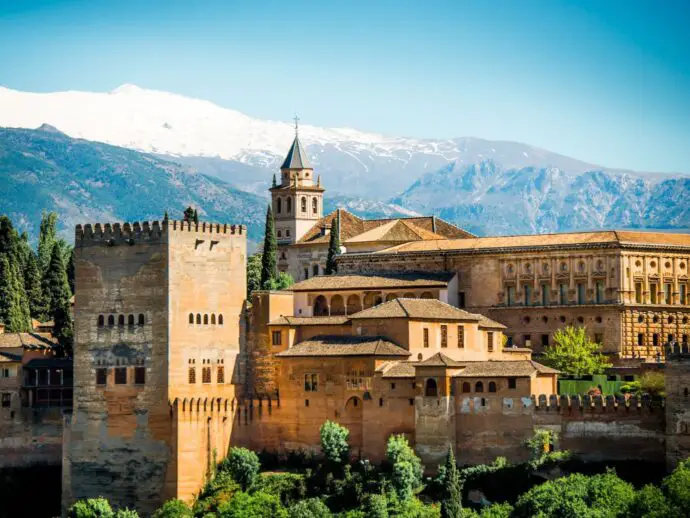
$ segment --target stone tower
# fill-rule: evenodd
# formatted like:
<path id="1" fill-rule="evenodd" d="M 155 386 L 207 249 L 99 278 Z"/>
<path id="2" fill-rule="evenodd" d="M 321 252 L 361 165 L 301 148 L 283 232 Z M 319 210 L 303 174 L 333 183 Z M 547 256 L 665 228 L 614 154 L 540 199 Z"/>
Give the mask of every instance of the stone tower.
<path id="1" fill-rule="evenodd" d="M 320 179 L 315 181 L 314 172 L 306 153 L 299 139 L 298 127 L 296 123 L 294 141 L 280 169 L 280 182 L 270 189 L 272 200 L 272 208 L 274 216 L 277 240 L 279 245 L 291 245 L 298 241 L 323 215 L 323 189 L 320 184 Z"/>
<path id="2" fill-rule="evenodd" d="M 667 352 L 665 385 L 666 393 L 666 463 L 669 470 L 674 469 L 678 462 L 690 457 L 690 352 L 687 345 L 677 345 Z"/>
<path id="3" fill-rule="evenodd" d="M 246 227 L 165 220 L 165 222 L 77 226 L 75 240 L 75 283 L 74 405 L 72 414 L 65 417 L 63 448 L 63 507 L 69 506 L 74 500 L 104 495 L 116 506 L 134 507 L 147 516 L 166 499 L 175 497 L 188 500 L 201 488 L 212 461 L 225 455 L 232 438 L 232 414 L 239 366 L 238 356 L 243 335 L 243 317 L 246 289 Z"/>

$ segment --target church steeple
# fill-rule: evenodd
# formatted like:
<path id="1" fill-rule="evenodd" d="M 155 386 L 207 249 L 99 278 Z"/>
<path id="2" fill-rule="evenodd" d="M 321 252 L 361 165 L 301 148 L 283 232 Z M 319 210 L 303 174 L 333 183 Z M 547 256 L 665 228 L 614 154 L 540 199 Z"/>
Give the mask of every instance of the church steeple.
<path id="1" fill-rule="evenodd" d="M 299 139 L 299 135 L 295 135 L 295 137 L 291 147 L 280 169 L 313 169 L 309 162 L 307 155 Z"/>

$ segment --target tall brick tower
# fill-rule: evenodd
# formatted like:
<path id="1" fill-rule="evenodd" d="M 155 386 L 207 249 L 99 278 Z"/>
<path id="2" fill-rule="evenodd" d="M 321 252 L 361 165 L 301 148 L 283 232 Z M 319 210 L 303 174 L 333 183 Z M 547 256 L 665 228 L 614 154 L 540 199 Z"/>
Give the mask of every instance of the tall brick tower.
<path id="1" fill-rule="evenodd" d="M 315 183 L 314 172 L 306 153 L 299 139 L 297 120 L 295 117 L 295 137 L 291 147 L 280 169 L 281 173 L 280 183 L 271 187 L 272 207 L 275 223 L 278 245 L 290 245 L 298 241 L 323 215 L 323 190 L 318 179 Z"/>
<path id="2" fill-rule="evenodd" d="M 246 289 L 246 227 L 165 220 L 164 222 L 77 226 L 75 240 L 75 288 L 74 413 L 66 416 L 63 452 L 63 507 L 80 498 L 107 496 L 114 505 L 135 507 L 146 516 L 166 499 L 173 497 L 188 499 L 200 489 L 214 456 L 223 457 L 231 440 L 233 419 L 227 415 L 234 404 L 235 382 L 241 374 L 236 367 L 243 331 L 243 317 Z"/>

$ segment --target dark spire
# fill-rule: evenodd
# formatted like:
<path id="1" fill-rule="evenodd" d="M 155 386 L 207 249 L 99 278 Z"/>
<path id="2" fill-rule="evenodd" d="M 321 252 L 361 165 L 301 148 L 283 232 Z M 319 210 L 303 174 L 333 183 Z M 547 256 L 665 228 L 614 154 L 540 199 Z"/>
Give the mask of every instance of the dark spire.
<path id="1" fill-rule="evenodd" d="M 298 124 L 299 118 L 295 115 L 295 138 L 291 147 L 280 169 L 312 169 L 305 151 L 298 137 Z"/>

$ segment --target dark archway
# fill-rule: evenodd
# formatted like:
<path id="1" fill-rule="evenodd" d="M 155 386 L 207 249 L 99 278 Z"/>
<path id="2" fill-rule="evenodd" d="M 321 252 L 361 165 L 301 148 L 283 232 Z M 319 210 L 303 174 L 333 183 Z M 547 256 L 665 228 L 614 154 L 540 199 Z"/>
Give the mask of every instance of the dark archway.
<path id="1" fill-rule="evenodd" d="M 328 304 L 326 299 L 324 295 L 320 295 L 314 300 L 313 311 L 313 316 L 329 316 L 329 311 Z"/>
<path id="2" fill-rule="evenodd" d="M 428 397 L 437 397 L 438 395 L 438 389 L 437 384 L 435 379 L 431 378 L 430 378 L 426 380 L 425 391 L 425 396 Z"/>

